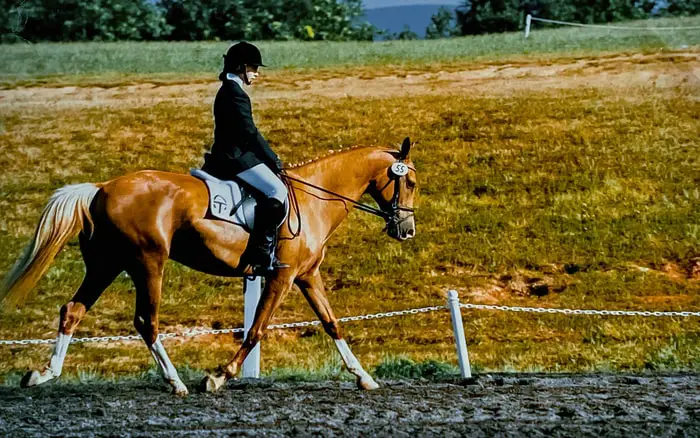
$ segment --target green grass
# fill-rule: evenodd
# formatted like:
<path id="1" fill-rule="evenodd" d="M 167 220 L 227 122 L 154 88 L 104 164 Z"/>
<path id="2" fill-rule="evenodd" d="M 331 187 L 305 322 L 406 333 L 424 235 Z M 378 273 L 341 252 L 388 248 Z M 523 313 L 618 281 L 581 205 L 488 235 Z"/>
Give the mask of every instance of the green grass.
<path id="1" fill-rule="evenodd" d="M 524 40 L 522 33 L 507 33 L 439 40 L 376 42 L 259 42 L 270 71 L 328 68 L 343 68 L 392 65 L 399 66 L 414 66 L 473 61 L 499 62 L 524 56 L 565 57 L 588 55 L 614 51 L 638 50 L 676 50 L 700 45 L 700 34 L 697 30 L 681 31 L 623 31 L 571 28 L 543 29 L 541 25 L 535 24 L 530 39 Z M 119 82 L 135 76 L 155 80 L 177 81 L 183 79 L 181 75 L 209 77 L 216 76 L 220 69 L 223 54 L 230 43 L 223 42 L 117 42 L 113 43 L 52 43 L 3 45 L 0 58 L 0 84 L 7 86 L 20 82 L 37 84 L 67 76 L 99 76 L 102 82 Z M 671 26 L 700 26 L 700 17 L 692 17 L 651 20 L 632 23 L 640 27 Z"/>
<path id="2" fill-rule="evenodd" d="M 387 357 L 375 367 L 373 374 L 377 377 L 383 379 L 432 379 L 450 377 L 454 377 L 459 375 L 459 369 L 452 364 L 431 360 L 420 362 L 416 362 L 408 357 L 404 356 L 398 356 L 396 357 Z M 472 371 L 476 372 L 477 368 Z"/>
<path id="3" fill-rule="evenodd" d="M 369 370 L 370 374 L 381 381 L 392 380 L 435 380 L 456 379 L 460 377 L 460 369 L 452 363 L 434 360 L 416 361 L 405 355 L 387 355 L 374 368 Z M 697 371 L 700 367 L 700 349 L 683 338 L 673 338 L 668 345 L 650 353 L 644 368 L 636 372 L 670 372 Z M 339 381 L 353 382 L 356 378 L 346 371 L 340 360 L 336 358 L 328 361 L 315 368 L 275 368 L 261 373 L 261 379 L 265 381 L 288 382 Z M 115 384 L 129 382 L 144 382 L 164 385 L 160 371 L 153 366 L 146 371 L 128 375 L 106 374 L 94 371 L 69 371 L 53 382 L 52 385 Z M 532 367 L 524 368 L 507 364 L 497 370 L 483 369 L 479 364 L 471 362 L 471 371 L 473 376 L 493 372 L 534 373 L 546 371 L 540 367 Z M 179 377 L 190 386 L 197 385 L 208 371 L 185 366 L 177 368 Z M 1 386 L 17 387 L 24 373 L 12 372 L 3 375 L 0 379 Z M 589 372 L 617 372 L 614 364 L 602 363 L 584 371 Z M 679 360 L 679 349 L 691 349 L 683 353 L 695 355 L 694 365 L 688 366 Z"/>
<path id="4" fill-rule="evenodd" d="M 495 85 L 475 83 L 478 93 L 466 88 L 454 93 L 448 82 L 434 81 L 434 91 L 398 96 L 379 94 L 371 98 L 327 98 L 304 96 L 256 101 L 256 121 L 286 163 L 311 159 L 341 145 L 363 144 L 392 145 L 408 135 L 419 142 L 413 153 L 419 180 L 416 239 L 399 245 L 381 233 L 382 222 L 355 212 L 331 239 L 322 272 L 331 304 L 339 317 L 443 304 L 447 289 L 457 289 L 464 301 L 541 307 L 655 310 L 700 310 L 700 285 L 696 271 L 700 264 L 699 117 L 698 84 L 691 80 L 672 87 L 657 87 L 653 82 L 605 87 L 577 86 L 578 73 L 559 78 L 567 87 L 517 90 L 510 94 L 486 92 L 507 79 L 532 84 L 533 78 L 494 79 Z M 165 87 L 158 104 L 143 104 L 125 87 L 115 105 L 84 105 L 85 95 L 57 99 L 44 89 L 8 91 L 3 113 L 0 152 L 0 273 L 6 273 L 31 235 L 41 210 L 53 190 L 69 183 L 104 180 L 145 168 L 182 172 L 201 163 L 202 152 L 211 142 L 211 96 L 190 98 L 188 88 Z M 699 370 L 700 326 L 694 319 L 539 315 L 464 310 L 465 330 L 472 360 L 484 371 L 586 371 Z M 343 324 L 349 344 L 367 370 L 416 376 L 457 363 L 447 311 L 421 315 Z M 195 327 L 241 327 L 243 303 L 240 280 L 210 277 L 170 262 L 166 269 L 160 327 L 166 332 Z M 77 288 L 84 270 L 76 243 L 70 243 L 32 294 L 25 308 L 0 314 L 0 339 L 54 337 L 60 308 Z M 263 342 L 263 373 L 305 380 L 309 373 L 345 380 L 334 345 L 320 328 L 274 331 Z M 66 373 L 87 377 L 137 375 L 151 367 L 152 359 L 142 343 L 73 345 L 66 361 Z M 119 277 L 82 322 L 77 337 L 133 334 L 134 290 L 129 278 Z M 231 359 L 241 341 L 226 335 L 165 342 L 174 364 L 196 370 L 215 368 Z M 650 71 L 692 75 L 693 61 L 627 57 L 625 62 L 602 63 L 580 74 L 600 74 L 598 80 L 644 69 L 642 63 L 655 63 Z M 0 347 L 0 374 L 42 367 L 49 355 L 49 347 Z M 300 293 L 292 292 L 272 323 L 315 319 Z M 428 44 L 464 44 L 465 40 L 404 43 L 417 54 Z M 281 72 L 290 87 L 309 72 Z M 80 85 L 92 79 L 79 74 L 66 79 Z M 527 67 L 541 66 L 543 60 L 534 56 Z M 381 81 L 367 81 L 365 87 L 381 87 Z M 107 45 L 94 44 L 97 58 Z M 193 78 L 168 72 L 186 83 Z M 381 65 L 376 76 L 392 70 Z M 434 363 L 421 372 L 423 361 Z"/>
<path id="5" fill-rule="evenodd" d="M 697 190 L 699 106 L 692 93 L 649 94 L 638 99 L 587 89 L 496 98 L 460 96 L 422 96 L 358 100 L 356 106 L 333 100 L 317 100 L 302 108 L 292 101 L 272 101 L 260 108 L 261 126 L 287 163 L 315 156 L 340 143 L 392 144 L 408 133 L 420 141 L 414 152 L 420 183 L 417 239 L 401 244 L 388 240 L 375 218 L 357 213 L 334 235 L 322 270 L 333 307 L 340 317 L 443 303 L 446 289 L 457 288 L 465 301 L 477 300 L 482 290 L 502 304 L 579 308 L 677 310 L 700 309 L 699 285 L 687 275 L 700 247 L 700 197 Z M 110 111 L 100 108 L 58 112 L 47 122 L 43 108 L 8 116 L 0 191 L 5 214 L 0 221 L 0 242 L 6 251 L 0 261 L 0 272 L 9 268 L 32 231 L 37 216 L 52 189 L 71 182 L 100 180 L 142 168 L 159 168 L 182 172 L 200 160 L 201 147 L 209 136 L 210 107 L 165 103 L 155 107 Z M 668 367 L 697 370 L 698 325 L 687 319 L 505 314 L 465 310 L 468 343 L 474 360 L 486 369 L 561 371 L 610 369 L 629 370 Z M 236 327 L 242 324 L 240 281 L 206 276 L 175 264 L 167 266 L 160 326 L 167 331 L 180 327 Z M 455 361 L 447 311 L 428 315 L 344 324 L 348 339 L 363 363 L 370 367 L 382 361 L 383 354 L 407 355 L 415 360 Z M 58 310 L 78 284 L 84 268 L 75 244 L 66 249 L 22 310 L 3 313 L 0 329 L 3 338 L 51 337 L 55 330 Z M 273 331 L 263 346 L 264 370 L 321 369 L 337 354 L 325 333 L 317 329 Z M 120 345 L 73 345 L 66 366 L 99 373 L 133 374 L 149 366 L 151 358 L 139 342 Z M 129 279 L 119 278 L 88 315 L 77 336 L 132 334 L 133 291 Z M 174 362 L 197 368 L 214 367 L 229 360 L 239 342 L 224 336 L 167 345 Z M 1 349 L 3 372 L 34 366 L 45 362 L 49 348 L 13 347 Z M 315 319 L 299 294 L 293 293 L 283 305 L 276 322 Z M 549 284 L 545 297 L 534 296 L 528 285 L 539 279 Z M 106 133 L 100 140 L 91 135 L 94 131 Z M 677 270 L 682 276 L 672 277 L 667 270 Z"/>

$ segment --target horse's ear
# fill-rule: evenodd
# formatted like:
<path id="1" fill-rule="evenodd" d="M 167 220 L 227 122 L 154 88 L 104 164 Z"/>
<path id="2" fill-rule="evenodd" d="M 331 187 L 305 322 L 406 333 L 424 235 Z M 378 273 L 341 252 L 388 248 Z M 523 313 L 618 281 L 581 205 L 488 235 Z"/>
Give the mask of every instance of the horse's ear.
<path id="1" fill-rule="evenodd" d="M 406 137 L 403 142 L 401 148 L 400 155 L 400 159 L 402 160 L 407 158 L 410 152 L 411 144 L 410 138 Z"/>

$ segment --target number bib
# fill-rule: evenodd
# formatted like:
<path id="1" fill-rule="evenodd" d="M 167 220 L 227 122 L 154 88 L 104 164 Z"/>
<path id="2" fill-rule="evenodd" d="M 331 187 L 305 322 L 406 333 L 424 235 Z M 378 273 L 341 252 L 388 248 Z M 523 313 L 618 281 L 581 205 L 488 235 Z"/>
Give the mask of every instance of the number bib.
<path id="1" fill-rule="evenodd" d="M 407 175 L 409 171 L 409 167 L 405 164 L 400 162 L 396 162 L 391 165 L 390 169 L 392 174 L 398 177 L 401 177 Z"/>

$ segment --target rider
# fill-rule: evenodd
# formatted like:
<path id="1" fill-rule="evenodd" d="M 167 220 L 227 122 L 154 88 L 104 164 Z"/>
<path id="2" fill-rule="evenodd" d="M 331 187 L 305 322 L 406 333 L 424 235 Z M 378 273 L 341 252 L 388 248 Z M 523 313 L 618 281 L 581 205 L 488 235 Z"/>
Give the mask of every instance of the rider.
<path id="1" fill-rule="evenodd" d="M 259 67 L 264 66 L 259 48 L 247 42 L 240 42 L 230 47 L 224 57 L 224 66 L 219 78 L 222 82 L 214 103 L 214 142 L 210 152 L 205 154 L 204 171 L 220 179 L 229 180 L 235 179 L 245 184 L 256 199 L 255 218 L 253 230 L 244 258 L 253 268 L 254 273 L 264 275 L 280 268 L 287 267 L 277 260 L 274 253 L 277 241 L 277 230 L 287 216 L 287 190 L 285 184 L 279 178 L 283 165 L 256 127 L 252 117 L 252 110 L 250 98 L 244 90 L 243 85 L 250 86 L 257 77 Z"/>

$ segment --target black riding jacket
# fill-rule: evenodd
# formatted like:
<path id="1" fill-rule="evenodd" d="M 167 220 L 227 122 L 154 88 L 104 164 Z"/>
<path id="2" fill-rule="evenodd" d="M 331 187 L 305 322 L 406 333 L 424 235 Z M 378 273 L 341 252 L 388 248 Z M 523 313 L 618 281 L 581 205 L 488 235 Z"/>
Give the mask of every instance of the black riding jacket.
<path id="1" fill-rule="evenodd" d="M 249 97 L 237 82 L 230 80 L 223 80 L 214 102 L 214 117 L 215 121 L 214 142 L 210 153 L 205 154 L 205 163 L 202 169 L 220 179 L 232 179 L 237 174 L 261 163 L 265 164 L 276 173 L 280 172 L 282 164 L 277 156 L 257 129 L 253 120 L 251 102 Z"/>

